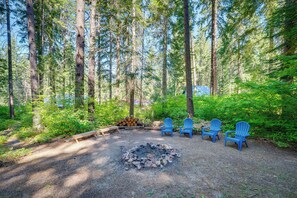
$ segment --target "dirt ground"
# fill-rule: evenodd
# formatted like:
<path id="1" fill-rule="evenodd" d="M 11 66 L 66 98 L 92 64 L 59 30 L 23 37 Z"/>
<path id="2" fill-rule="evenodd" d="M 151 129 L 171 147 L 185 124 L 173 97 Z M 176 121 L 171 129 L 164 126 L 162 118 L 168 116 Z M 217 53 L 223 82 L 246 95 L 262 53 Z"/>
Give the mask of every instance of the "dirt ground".
<path id="1" fill-rule="evenodd" d="M 17 164 L 0 168 L 0 197 L 130 197 L 235 197 L 297 197 L 297 152 L 279 149 L 267 143 L 255 141 L 249 141 L 249 148 L 239 152 L 231 142 L 225 148 L 223 144 L 223 139 L 214 144 L 209 140 L 201 140 L 201 136 L 193 136 L 193 138 L 181 137 L 176 133 L 171 137 L 167 136 L 161 137 L 159 131 L 123 131 L 107 136 L 84 140 L 79 143 L 69 142 L 56 142 L 35 147 L 32 154 L 20 160 Z M 128 149 L 135 145 L 142 144 L 147 142 L 164 143 L 179 149 L 182 156 L 179 160 L 162 169 L 137 170 L 133 169 L 126 171 L 121 161 L 122 148 Z"/>

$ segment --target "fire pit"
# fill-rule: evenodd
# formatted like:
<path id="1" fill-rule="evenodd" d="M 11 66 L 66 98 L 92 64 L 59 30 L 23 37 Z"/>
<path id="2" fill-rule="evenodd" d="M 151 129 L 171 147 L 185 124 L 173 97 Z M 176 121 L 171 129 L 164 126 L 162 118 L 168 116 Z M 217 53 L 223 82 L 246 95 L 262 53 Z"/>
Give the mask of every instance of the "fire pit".
<path id="1" fill-rule="evenodd" d="M 177 150 L 165 144 L 159 144 L 147 143 L 146 145 L 142 145 L 136 146 L 124 152 L 122 156 L 122 159 L 126 168 L 124 169 L 129 170 L 129 168 L 136 168 L 139 170 L 143 168 L 155 168 L 159 167 L 162 168 L 167 165 L 173 162 L 176 158 L 180 157 L 180 155 L 177 151 Z"/>

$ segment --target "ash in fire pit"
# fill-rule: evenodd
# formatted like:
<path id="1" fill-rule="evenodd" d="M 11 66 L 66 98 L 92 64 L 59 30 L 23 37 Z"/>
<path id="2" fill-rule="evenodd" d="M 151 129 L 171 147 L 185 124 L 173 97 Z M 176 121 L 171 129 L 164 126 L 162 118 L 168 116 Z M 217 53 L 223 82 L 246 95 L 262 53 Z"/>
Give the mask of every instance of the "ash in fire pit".
<path id="1" fill-rule="evenodd" d="M 148 144 L 144 145 L 135 146 L 129 150 L 123 153 L 122 158 L 126 167 L 126 170 L 129 170 L 129 168 L 134 167 L 138 169 L 146 168 L 150 168 L 163 167 L 170 163 L 172 163 L 175 158 L 180 157 L 180 155 L 176 150 L 165 144 L 160 144 L 146 143 Z"/>

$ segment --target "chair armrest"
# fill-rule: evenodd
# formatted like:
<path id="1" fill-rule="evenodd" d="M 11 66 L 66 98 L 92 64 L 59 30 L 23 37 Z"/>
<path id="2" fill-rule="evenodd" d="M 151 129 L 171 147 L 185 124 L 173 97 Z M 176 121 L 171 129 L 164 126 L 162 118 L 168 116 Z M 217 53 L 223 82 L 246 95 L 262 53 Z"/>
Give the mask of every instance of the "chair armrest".
<path id="1" fill-rule="evenodd" d="M 225 133 L 225 135 L 227 138 L 230 133 L 234 133 L 236 131 L 232 130 L 227 131 Z"/>
<path id="2" fill-rule="evenodd" d="M 205 126 L 201 127 L 202 131 L 203 132 L 207 132 L 204 130 L 209 129 L 211 128 L 208 126 L 203 127 Z"/>

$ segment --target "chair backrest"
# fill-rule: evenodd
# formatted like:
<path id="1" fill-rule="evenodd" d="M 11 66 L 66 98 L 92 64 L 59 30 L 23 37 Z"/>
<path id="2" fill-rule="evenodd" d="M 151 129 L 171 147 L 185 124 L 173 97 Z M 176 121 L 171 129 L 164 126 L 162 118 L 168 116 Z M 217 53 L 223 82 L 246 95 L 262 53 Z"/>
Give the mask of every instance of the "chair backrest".
<path id="1" fill-rule="evenodd" d="M 221 126 L 222 122 L 218 119 L 212 119 L 210 123 L 210 130 L 221 130 Z"/>
<path id="2" fill-rule="evenodd" d="M 243 137 L 248 136 L 249 136 L 249 132 L 248 134 L 250 127 L 250 125 L 246 122 L 242 121 L 237 123 L 236 124 L 236 134 L 234 135 L 238 135 Z"/>
<path id="3" fill-rule="evenodd" d="M 164 121 L 164 126 L 167 127 L 172 127 L 172 119 L 170 118 L 166 118 Z"/>
<path id="4" fill-rule="evenodd" d="M 186 118 L 184 121 L 184 128 L 193 128 L 193 120 L 190 118 Z"/>

